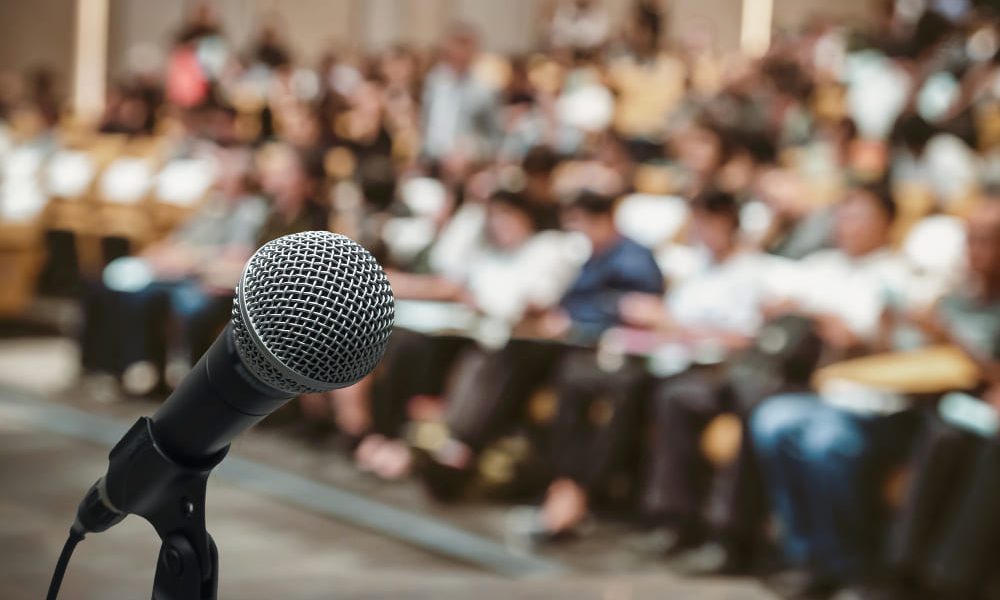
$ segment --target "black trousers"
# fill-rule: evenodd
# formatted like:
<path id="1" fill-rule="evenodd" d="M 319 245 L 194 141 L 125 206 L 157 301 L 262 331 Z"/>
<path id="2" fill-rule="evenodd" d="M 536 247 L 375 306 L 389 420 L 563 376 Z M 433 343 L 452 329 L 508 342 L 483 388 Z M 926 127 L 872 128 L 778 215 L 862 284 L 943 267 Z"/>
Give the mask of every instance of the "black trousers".
<path id="1" fill-rule="evenodd" d="M 511 340 L 504 348 L 490 351 L 477 347 L 466 347 L 455 367 L 455 374 L 447 393 L 447 424 L 453 437 L 477 452 L 508 431 L 521 416 L 526 402 L 539 387 L 549 382 L 557 366 L 567 351 L 567 346 L 554 342 L 527 340 Z"/>
<path id="2" fill-rule="evenodd" d="M 734 411 L 743 421 L 746 416 L 745 403 L 737 399 L 725 369 L 711 367 L 697 368 L 661 381 L 654 387 L 651 398 L 647 460 L 640 498 L 640 510 L 648 521 L 657 521 L 699 530 L 709 526 L 725 539 L 737 543 L 754 543 L 766 514 L 766 503 L 759 473 L 748 435 L 741 436 L 741 448 L 735 460 L 717 471 L 708 462 L 701 449 L 701 439 L 709 423 L 720 414 Z"/>
<path id="3" fill-rule="evenodd" d="M 912 464 L 913 473 L 906 501 L 897 515 L 890 535 L 889 562 L 895 569 L 947 597 L 975 598 L 1000 559 L 1000 441 L 981 438 L 948 425 L 932 412 L 927 412 L 925 429 L 916 444 Z"/>
<path id="4" fill-rule="evenodd" d="M 639 412 L 649 379 L 642 364 L 636 361 L 628 361 L 617 368 L 608 370 L 600 367 L 593 351 L 580 351 L 569 352 L 558 365 L 554 376 L 557 396 L 557 411 L 547 453 L 550 458 L 553 476 L 572 479 L 586 489 L 593 490 L 607 481 L 609 475 L 619 469 L 634 475 L 636 470 L 624 460 L 639 446 L 638 425 Z"/>
<path id="5" fill-rule="evenodd" d="M 448 425 L 452 435 L 476 451 L 481 450 L 522 420 L 526 403 L 540 386 L 552 384 L 556 397 L 555 417 L 540 444 L 549 476 L 571 478 L 589 491 L 604 482 L 609 472 L 620 466 L 636 444 L 637 418 L 648 379 L 639 363 L 627 362 L 620 368 L 609 371 L 599 368 L 593 351 L 554 342 L 534 340 L 512 340 L 505 348 L 496 351 L 468 348 L 459 359 L 448 397 Z"/>
<path id="6" fill-rule="evenodd" d="M 407 405 L 412 397 L 423 394 L 436 395 L 442 394 L 456 358 L 463 349 L 472 344 L 471 340 L 455 336 L 432 336 L 404 329 L 396 329 L 392 333 L 383 359 L 375 374 L 371 398 L 371 409 L 374 432 L 390 437 L 398 437 L 407 420 Z"/>

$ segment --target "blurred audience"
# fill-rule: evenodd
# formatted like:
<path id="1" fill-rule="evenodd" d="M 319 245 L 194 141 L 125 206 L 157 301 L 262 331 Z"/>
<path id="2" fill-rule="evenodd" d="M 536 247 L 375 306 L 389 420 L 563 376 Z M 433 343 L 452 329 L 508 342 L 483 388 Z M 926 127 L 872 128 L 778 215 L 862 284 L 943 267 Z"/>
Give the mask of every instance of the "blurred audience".
<path id="1" fill-rule="evenodd" d="M 380 369 L 352 388 L 302 397 L 301 410 L 321 432 L 333 431 L 362 470 L 389 480 L 413 474 L 441 501 L 493 492 L 534 502 L 511 526 L 539 541 L 585 535 L 591 518 L 616 510 L 637 526 L 629 546 L 665 556 L 680 573 L 742 573 L 763 567 L 776 545 L 779 574 L 767 580 L 788 597 L 828 597 L 846 588 L 863 597 L 999 597 L 989 561 L 996 553 L 998 335 L 1000 114 L 998 19 L 990 2 L 879 2 L 866 28 L 823 17 L 777 33 L 763 56 L 721 53 L 707 28 L 672 32 L 668 3 L 636 0 L 617 29 L 606 2 L 558 0 L 540 14 L 539 50 L 511 56 L 481 51 L 479 34 L 467 24 L 453 24 L 434 49 L 398 45 L 376 52 L 332 46 L 317 65 L 307 65 L 277 15 L 266 15 L 247 48 L 237 48 L 208 3 L 197 3 L 173 39 L 160 72 L 143 66 L 110 87 L 99 123 L 83 123 L 67 112 L 51 75 L 0 73 L 0 227 L 10 226 L 11 283 L 0 297 L 0 311 L 29 302 L 37 290 L 80 298 L 83 370 L 134 395 L 161 395 L 175 385 L 225 324 L 233 286 L 249 253 L 265 241 L 302 230 L 329 229 L 353 236 L 384 263 L 397 297 L 396 329 Z M 40 284 L 35 267 L 43 238 L 47 261 Z"/>

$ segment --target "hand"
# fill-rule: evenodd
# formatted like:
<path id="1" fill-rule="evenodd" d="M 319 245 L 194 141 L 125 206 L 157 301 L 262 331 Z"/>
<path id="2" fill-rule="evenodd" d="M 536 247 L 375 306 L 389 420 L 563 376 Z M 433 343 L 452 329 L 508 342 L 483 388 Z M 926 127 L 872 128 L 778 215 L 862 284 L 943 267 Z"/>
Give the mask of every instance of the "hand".
<path id="1" fill-rule="evenodd" d="M 908 322 L 917 327 L 925 334 L 931 337 L 939 340 L 947 337 L 947 330 L 938 313 L 933 306 L 924 308 L 908 310 L 904 315 L 904 319 Z"/>
<path id="2" fill-rule="evenodd" d="M 825 343 L 834 348 L 840 350 L 847 350 L 858 346 L 862 344 L 862 340 L 838 317 L 831 315 L 817 315 L 815 318 L 817 326 L 817 332 L 820 337 Z"/>
<path id="3" fill-rule="evenodd" d="M 192 273 L 199 264 L 199 254 L 190 249 L 175 245 L 171 246 L 157 246 L 153 251 L 148 252 L 144 256 L 158 277 L 165 279 L 179 279 Z"/>
<path id="4" fill-rule="evenodd" d="M 772 320 L 779 317 L 799 312 L 799 306 L 793 301 L 788 299 L 784 299 L 767 303 L 762 306 L 761 310 L 766 320 Z"/>
<path id="5" fill-rule="evenodd" d="M 988 388 L 983 397 L 985 401 L 996 409 L 1000 411 L 1000 384 L 995 384 Z"/>
<path id="6" fill-rule="evenodd" d="M 623 322 L 632 326 L 656 329 L 664 329 L 670 326 L 671 321 L 661 296 L 649 294 L 631 293 L 623 296 L 619 302 L 619 315 Z"/>
<path id="7" fill-rule="evenodd" d="M 538 327 L 540 335 L 547 338 L 557 338 L 561 337 L 567 333 L 572 325 L 572 322 L 568 314 L 561 310 L 555 309 L 546 312 L 538 321 Z"/>

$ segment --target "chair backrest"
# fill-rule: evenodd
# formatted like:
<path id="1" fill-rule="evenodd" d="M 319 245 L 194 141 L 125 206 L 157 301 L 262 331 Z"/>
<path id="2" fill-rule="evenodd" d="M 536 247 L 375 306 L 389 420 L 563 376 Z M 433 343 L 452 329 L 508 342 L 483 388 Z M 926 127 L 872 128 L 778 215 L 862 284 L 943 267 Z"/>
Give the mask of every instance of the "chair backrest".
<path id="1" fill-rule="evenodd" d="M 156 201 L 180 207 L 189 207 L 200 201 L 208 192 L 215 181 L 216 173 L 216 167 L 211 161 L 195 159 L 176 159 L 167 163 L 156 176 L 153 197 Z"/>
<path id="2" fill-rule="evenodd" d="M 106 168 L 101 176 L 99 184 L 99 200 L 109 203 L 127 205 L 140 203 L 148 194 L 154 183 L 153 167 L 150 161 L 140 158 L 125 157 L 116 159 Z"/>
<path id="3" fill-rule="evenodd" d="M 630 194 L 623 199 L 617 209 L 615 216 L 616 226 L 622 234 L 651 249 L 660 247 L 674 238 L 686 222 L 689 210 L 683 198 L 676 196 L 644 194 Z"/>
<path id="4" fill-rule="evenodd" d="M 50 158 L 46 167 L 44 179 L 45 187 L 50 197 L 68 200 L 77 200 L 82 198 L 87 192 L 94 180 L 97 172 L 96 164 L 87 153 L 77 150 L 64 150 L 58 151 Z"/>
<path id="5" fill-rule="evenodd" d="M 431 218 L 437 217 L 445 207 L 447 199 L 447 193 L 445 187 L 439 180 L 426 177 L 409 178 L 401 187 L 401 199 L 414 216 L 418 217 Z"/>
<path id="6" fill-rule="evenodd" d="M 41 148 L 30 146 L 20 146 L 13 149 L 2 164 L 2 185 L 0 185 L 0 221 L 17 222 L 31 221 L 41 213 L 48 201 L 48 197 L 41 183 L 41 174 L 47 151 Z"/>

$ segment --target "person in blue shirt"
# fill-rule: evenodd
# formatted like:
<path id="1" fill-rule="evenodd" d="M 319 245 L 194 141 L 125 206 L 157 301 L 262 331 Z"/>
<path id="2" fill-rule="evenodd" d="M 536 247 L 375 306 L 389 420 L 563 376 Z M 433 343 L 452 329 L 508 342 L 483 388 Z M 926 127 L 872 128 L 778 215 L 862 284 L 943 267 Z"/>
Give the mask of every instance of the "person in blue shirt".
<path id="1" fill-rule="evenodd" d="M 550 380 L 563 364 L 579 355 L 592 356 L 595 343 L 603 331 L 621 323 L 618 312 L 619 299 L 630 293 L 663 294 L 664 278 L 650 251 L 616 230 L 614 218 L 616 199 L 584 190 L 562 212 L 563 229 L 583 234 L 590 244 L 591 254 L 557 306 L 530 317 L 532 324 L 525 335 L 517 335 L 500 350 L 472 349 L 460 359 L 452 385 L 446 392 L 448 437 L 434 448 L 425 448 L 419 471 L 430 492 L 439 499 L 452 499 L 461 492 L 477 453 L 510 428 L 533 393 Z"/>
<path id="2" fill-rule="evenodd" d="M 664 290 L 664 278 L 650 250 L 618 232 L 614 222 L 614 200 L 586 190 L 564 212 L 563 221 L 565 229 L 581 233 L 591 242 L 591 255 L 559 303 L 571 327 L 584 337 L 593 337 L 620 323 L 619 304 L 623 295 L 634 292 L 661 295 Z"/>

